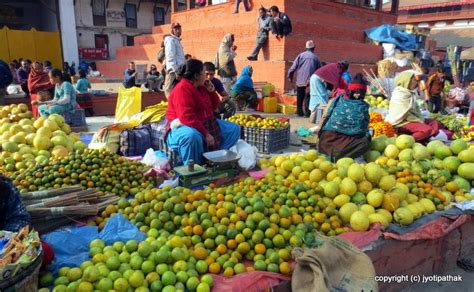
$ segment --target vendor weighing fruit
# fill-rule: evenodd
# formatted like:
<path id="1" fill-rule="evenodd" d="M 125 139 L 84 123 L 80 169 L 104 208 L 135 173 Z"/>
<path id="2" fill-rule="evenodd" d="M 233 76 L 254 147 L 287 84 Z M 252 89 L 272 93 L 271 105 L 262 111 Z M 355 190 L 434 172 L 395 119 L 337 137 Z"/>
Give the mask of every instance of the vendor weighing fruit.
<path id="1" fill-rule="evenodd" d="M 53 70 L 49 72 L 50 81 L 55 87 L 54 96 L 53 100 L 49 101 L 37 102 L 33 105 L 39 104 L 40 105 L 38 109 L 41 116 L 43 117 L 47 117 L 52 114 L 58 114 L 63 115 L 68 112 L 73 112 L 76 107 L 76 95 L 75 90 L 71 82 L 71 78 L 68 74 L 64 73 L 57 69 L 53 69 Z"/>
<path id="2" fill-rule="evenodd" d="M 15 232 L 19 230 L 23 227 L 31 223 L 31 218 L 29 214 L 24 206 L 22 202 L 21 197 L 18 191 L 15 187 L 10 179 L 0 174 L 0 230 L 4 230 L 8 231 Z"/>
<path id="3" fill-rule="evenodd" d="M 198 164 L 202 163 L 202 154 L 207 151 L 223 149 L 228 149 L 235 145 L 240 136 L 240 127 L 233 123 L 215 118 L 214 113 L 220 102 L 220 100 L 212 83 L 206 79 L 202 61 L 192 59 L 187 61 L 182 73 L 182 78 L 170 94 L 168 101 L 168 107 L 166 115 L 168 121 L 166 141 L 169 147 L 178 151 L 185 165 L 191 160 Z"/>

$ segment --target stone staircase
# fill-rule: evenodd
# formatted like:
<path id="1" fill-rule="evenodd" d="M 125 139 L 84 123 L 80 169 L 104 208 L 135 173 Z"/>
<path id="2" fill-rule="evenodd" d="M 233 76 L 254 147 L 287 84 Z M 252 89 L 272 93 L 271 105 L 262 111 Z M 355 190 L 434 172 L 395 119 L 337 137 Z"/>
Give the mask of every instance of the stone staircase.
<path id="1" fill-rule="evenodd" d="M 240 14 L 233 14 L 233 4 L 227 3 L 174 13 L 171 18 L 173 22 L 179 22 L 183 28 L 182 42 L 185 52 L 200 60 L 207 61 L 213 61 L 221 40 L 226 33 L 234 33 L 238 48 L 236 62 L 239 72 L 243 66 L 250 64 L 254 67 L 254 81 L 267 81 L 273 83 L 279 91 L 289 90 L 293 85 L 286 80 L 286 73 L 295 57 L 304 49 L 305 42 L 310 39 L 314 40 L 316 47 L 316 52 L 322 61 L 330 63 L 341 60 L 348 60 L 351 64 L 350 72 L 358 72 L 367 67 L 372 67 L 382 56 L 382 48 L 365 41 L 364 29 L 386 23 L 396 23 L 396 16 L 389 14 L 327 0 L 261 0 L 258 5 L 262 4 L 266 7 L 276 5 L 290 16 L 294 31 L 288 36 L 280 40 L 271 35 L 267 46 L 260 53 L 258 61 L 248 62 L 246 58 L 254 48 L 257 26 L 258 6 L 254 7 L 252 11 L 245 12 L 242 8 Z M 154 26 L 152 34 L 135 37 L 135 46 L 117 48 L 115 60 L 97 62 L 98 68 L 106 78 L 121 78 L 124 71 L 129 61 L 134 61 L 138 64 L 157 64 L 156 57 L 163 39 L 163 35 L 170 32 L 170 25 Z"/>

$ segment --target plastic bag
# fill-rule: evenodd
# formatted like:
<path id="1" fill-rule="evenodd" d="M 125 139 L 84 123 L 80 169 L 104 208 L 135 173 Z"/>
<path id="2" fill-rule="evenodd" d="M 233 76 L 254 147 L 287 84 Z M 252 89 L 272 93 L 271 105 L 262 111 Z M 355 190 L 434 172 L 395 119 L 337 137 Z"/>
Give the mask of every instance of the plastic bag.
<path id="1" fill-rule="evenodd" d="M 241 155 L 241 159 L 239 161 L 239 165 L 242 169 L 247 170 L 254 168 L 256 164 L 257 160 L 257 149 L 256 147 L 249 144 L 243 140 L 239 139 L 236 144 L 236 145 L 230 148 L 229 150 L 239 153 Z"/>
<path id="2" fill-rule="evenodd" d="M 394 57 L 395 55 L 395 53 L 396 45 L 391 43 L 382 43 L 383 51 L 384 51 L 383 56 L 384 59 L 390 57 Z"/>
<path id="3" fill-rule="evenodd" d="M 116 122 L 125 122 L 129 120 L 132 116 L 140 112 L 141 110 L 142 95 L 141 88 L 137 87 L 133 87 L 131 88 L 119 88 L 118 93 L 115 115 Z"/>
<path id="4" fill-rule="evenodd" d="M 122 132 L 114 130 L 110 130 L 106 128 L 102 128 L 97 132 L 94 135 L 89 145 L 88 144 L 88 148 L 93 149 L 105 149 L 112 153 L 117 153 L 119 148 L 120 134 Z"/>
<path id="5" fill-rule="evenodd" d="M 120 241 L 125 242 L 132 239 L 138 242 L 142 241 L 146 239 L 146 235 L 137 229 L 138 228 L 129 221 L 121 214 L 116 214 L 111 217 L 99 235 L 99 238 L 103 240 L 107 245 L 111 245 L 115 242 Z"/>
<path id="6" fill-rule="evenodd" d="M 154 168 L 160 169 L 164 169 L 166 168 L 168 164 L 168 160 L 165 158 L 158 156 L 156 152 L 151 148 L 148 148 L 141 162 Z"/>

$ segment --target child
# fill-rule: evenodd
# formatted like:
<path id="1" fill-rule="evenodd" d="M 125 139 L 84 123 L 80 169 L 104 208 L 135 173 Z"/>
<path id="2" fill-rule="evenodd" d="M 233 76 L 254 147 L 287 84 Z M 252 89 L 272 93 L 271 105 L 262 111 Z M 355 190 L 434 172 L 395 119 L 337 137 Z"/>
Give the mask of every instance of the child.
<path id="1" fill-rule="evenodd" d="M 236 111 L 236 105 L 230 98 L 229 94 L 226 92 L 222 83 L 219 79 L 215 78 L 215 73 L 216 69 L 214 64 L 210 62 L 205 62 L 203 65 L 207 80 L 211 81 L 215 88 L 217 92 L 221 97 L 221 103 L 216 111 L 216 115 L 219 119 L 223 114 L 223 118 L 226 119 L 234 115 Z"/>

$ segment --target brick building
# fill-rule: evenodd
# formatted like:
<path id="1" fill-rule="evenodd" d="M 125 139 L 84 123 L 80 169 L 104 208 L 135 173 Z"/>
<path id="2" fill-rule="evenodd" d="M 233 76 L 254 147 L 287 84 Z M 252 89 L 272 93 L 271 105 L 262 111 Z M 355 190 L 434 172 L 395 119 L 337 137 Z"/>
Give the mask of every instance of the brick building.
<path id="1" fill-rule="evenodd" d="M 474 0 L 399 0 L 398 17 L 397 23 L 402 24 L 412 24 L 421 27 L 430 28 L 431 32 L 430 36 L 437 42 L 437 49 L 443 50 L 449 45 L 456 45 L 464 47 L 474 47 Z M 389 2 L 384 4 L 384 10 L 389 8 L 392 3 Z"/>

